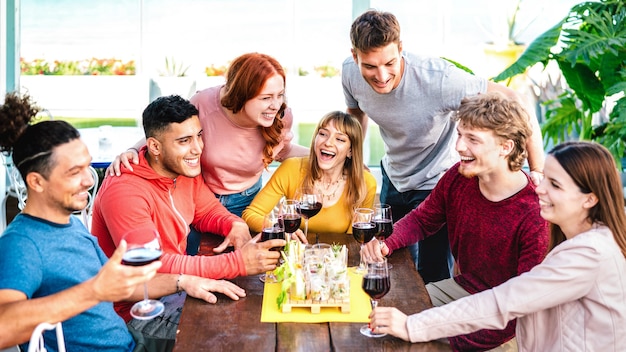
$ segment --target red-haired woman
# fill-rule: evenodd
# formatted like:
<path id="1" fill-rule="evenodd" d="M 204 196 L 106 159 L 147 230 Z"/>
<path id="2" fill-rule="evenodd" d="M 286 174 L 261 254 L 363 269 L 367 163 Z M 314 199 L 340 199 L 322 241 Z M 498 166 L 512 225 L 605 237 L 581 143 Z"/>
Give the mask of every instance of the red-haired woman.
<path id="1" fill-rule="evenodd" d="M 224 85 L 213 87 L 198 92 L 189 100 L 199 109 L 199 116 L 203 129 L 204 149 L 201 158 L 202 172 L 205 182 L 230 212 L 239 216 L 262 187 L 261 175 L 264 169 L 274 160 L 281 161 L 289 157 L 308 155 L 308 149 L 291 143 L 293 136 L 291 130 L 293 116 L 285 101 L 285 71 L 278 61 L 268 55 L 257 53 L 248 53 L 236 58 L 230 65 Z M 137 150 L 146 142 L 142 140 L 115 159 L 107 171 L 108 175 L 119 175 L 120 162 L 132 170 L 130 160 L 136 163 L 138 159 Z M 188 249 L 189 254 L 193 254 L 195 249 L 191 245 Z"/>

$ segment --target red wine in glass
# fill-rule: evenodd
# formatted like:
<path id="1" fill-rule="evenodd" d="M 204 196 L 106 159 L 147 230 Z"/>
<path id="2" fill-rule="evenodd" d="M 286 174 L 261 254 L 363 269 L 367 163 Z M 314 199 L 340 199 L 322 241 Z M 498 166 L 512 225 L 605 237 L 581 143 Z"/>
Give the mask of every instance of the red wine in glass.
<path id="1" fill-rule="evenodd" d="M 262 232 L 261 237 L 259 241 L 262 242 L 275 239 L 280 239 L 285 240 L 285 234 L 284 221 L 283 216 L 279 213 L 273 211 L 265 215 L 263 222 Z M 259 279 L 263 282 L 275 283 L 278 282 L 276 277 L 271 270 L 262 275 Z M 269 250 L 274 251 L 284 251 L 284 244 L 283 246 L 273 247 Z"/>
<path id="2" fill-rule="evenodd" d="M 260 241 L 261 242 L 263 242 L 274 239 L 285 239 L 285 230 L 279 227 L 271 227 L 273 228 L 269 228 L 263 229 L 262 234 Z M 280 246 L 282 247 L 274 247 L 269 250 L 276 251 L 280 251 L 284 250 L 284 246 Z"/>
<path id="3" fill-rule="evenodd" d="M 371 222 L 365 223 L 353 223 L 352 230 L 353 236 L 357 242 L 361 245 L 368 242 L 372 240 L 372 239 L 376 233 L 377 229 L 375 224 Z"/>
<path id="4" fill-rule="evenodd" d="M 307 219 L 312 217 L 316 215 L 321 211 L 322 207 L 322 203 L 318 202 L 312 204 L 310 203 L 304 203 L 306 204 L 301 203 L 299 207 L 299 210 L 303 217 Z"/>
<path id="5" fill-rule="evenodd" d="M 393 231 L 393 227 L 392 220 L 390 219 L 374 219 L 374 222 L 376 226 L 376 230 L 375 237 L 379 240 L 383 240 L 387 238 L 391 235 Z"/>
<path id="6" fill-rule="evenodd" d="M 156 229 L 147 229 L 137 228 L 130 231 L 123 236 L 127 244 L 127 249 L 122 258 L 122 264 L 132 266 L 139 266 L 146 265 L 161 258 L 162 252 L 160 241 L 160 235 Z M 134 304 L 130 311 L 131 316 L 136 319 L 145 320 L 151 319 L 164 313 L 164 307 L 163 303 L 157 300 L 150 299 L 149 297 L 146 283 L 144 283 L 144 299 Z"/>
<path id="7" fill-rule="evenodd" d="M 372 298 L 378 300 L 385 296 L 390 290 L 390 281 L 388 276 L 384 277 L 379 275 L 372 275 L 366 274 L 363 279 L 362 286 L 363 290 Z"/>
<path id="8" fill-rule="evenodd" d="M 373 209 L 365 208 L 356 208 L 353 214 L 352 225 L 352 233 L 354 238 L 360 245 L 360 258 L 359 265 L 356 269 L 356 272 L 360 274 L 365 273 L 366 269 L 366 265 L 363 254 L 362 254 L 365 243 L 371 241 L 376 232 L 376 226 L 372 221 L 374 213 Z"/>
<path id="9" fill-rule="evenodd" d="M 377 229 L 375 237 L 378 239 L 380 245 L 382 246 L 384 240 L 392 234 L 393 230 L 393 224 L 391 206 L 387 204 L 383 203 L 377 203 L 374 207 L 374 216 L 373 221 L 376 223 Z M 388 264 L 388 269 L 394 267 L 390 264 Z"/>
<path id="10" fill-rule="evenodd" d="M 283 214 L 284 220 L 285 232 L 288 233 L 293 233 L 298 230 L 301 224 L 301 216 L 298 214 L 285 214 L 284 216 Z"/>
<path id="11" fill-rule="evenodd" d="M 322 193 L 318 190 L 314 188 L 310 187 L 304 187 L 296 191 L 295 198 L 294 198 L 298 203 L 298 211 L 304 219 L 304 234 L 306 238 L 308 235 L 308 222 L 310 218 L 316 215 L 321 211 L 322 207 L 323 198 Z M 318 243 L 318 233 L 316 235 L 315 243 Z"/>
<path id="12" fill-rule="evenodd" d="M 370 297 L 370 302 L 373 311 L 378 305 L 378 301 L 388 293 L 390 289 L 390 278 L 386 258 L 381 262 L 373 262 L 367 264 L 367 271 L 363 277 L 362 288 Z M 360 332 L 364 335 L 370 337 L 381 337 L 386 335 L 386 333 L 379 333 L 372 330 L 368 324 L 361 327 Z"/>
<path id="13" fill-rule="evenodd" d="M 149 264 L 154 261 L 158 260 L 162 256 L 162 251 L 157 249 L 149 248 L 134 248 L 124 252 L 122 260 L 122 264 L 132 266 L 141 266 Z"/>

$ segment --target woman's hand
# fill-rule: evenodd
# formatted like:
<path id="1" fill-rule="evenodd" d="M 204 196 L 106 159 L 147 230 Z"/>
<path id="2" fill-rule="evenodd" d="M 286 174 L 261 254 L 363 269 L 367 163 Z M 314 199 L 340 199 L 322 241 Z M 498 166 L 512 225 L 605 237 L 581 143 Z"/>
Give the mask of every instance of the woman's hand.
<path id="1" fill-rule="evenodd" d="M 139 159 L 138 150 L 134 148 L 130 148 L 116 157 L 106 170 L 105 176 L 121 176 L 121 169 L 120 164 L 124 165 L 128 170 L 133 171 L 130 161 L 136 165 L 140 164 L 139 163 Z"/>
<path id="2" fill-rule="evenodd" d="M 296 232 L 292 233 L 291 239 L 296 238 L 301 242 L 305 244 L 308 244 L 308 240 L 307 239 L 304 235 L 304 233 L 301 229 L 297 229 Z"/>
<path id="3" fill-rule="evenodd" d="M 396 308 L 392 307 L 378 307 L 373 310 L 369 316 L 370 320 L 370 326 L 373 331 L 377 333 L 386 333 L 395 336 L 409 342 L 409 337 L 408 330 L 406 326 L 407 319 L 407 315 L 403 313 Z"/>

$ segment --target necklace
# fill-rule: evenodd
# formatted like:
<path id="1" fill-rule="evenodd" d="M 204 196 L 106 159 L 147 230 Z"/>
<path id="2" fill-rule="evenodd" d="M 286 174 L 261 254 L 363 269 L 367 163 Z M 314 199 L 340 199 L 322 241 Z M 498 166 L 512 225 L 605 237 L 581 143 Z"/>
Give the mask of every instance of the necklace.
<path id="1" fill-rule="evenodd" d="M 328 201 L 335 198 L 337 190 L 339 189 L 341 181 L 345 180 L 343 175 L 342 175 L 335 181 L 327 183 L 322 182 L 321 180 L 319 181 L 322 185 L 324 187 L 317 187 L 319 192 L 322 193 L 323 199 L 324 197 Z"/>

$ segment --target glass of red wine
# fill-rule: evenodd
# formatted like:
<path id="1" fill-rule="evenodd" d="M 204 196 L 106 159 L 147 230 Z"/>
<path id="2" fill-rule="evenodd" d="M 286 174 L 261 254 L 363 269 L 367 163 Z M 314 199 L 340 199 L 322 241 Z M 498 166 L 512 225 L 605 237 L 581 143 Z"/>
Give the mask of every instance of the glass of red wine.
<path id="1" fill-rule="evenodd" d="M 373 220 L 376 226 L 376 231 L 375 236 L 378 240 L 381 245 L 383 241 L 391 235 L 393 231 L 393 221 L 391 207 L 390 205 L 382 203 L 377 203 L 374 207 L 374 218 Z M 388 269 L 394 267 L 390 264 L 388 264 Z"/>
<path id="2" fill-rule="evenodd" d="M 295 198 L 298 202 L 298 208 L 301 215 L 304 218 L 305 226 L 304 234 L 306 238 L 308 235 L 308 222 L 310 218 L 316 215 L 320 212 L 322 208 L 323 196 L 321 192 L 313 187 L 303 187 L 296 192 Z M 315 243 L 319 243 L 317 233 Z"/>
<path id="3" fill-rule="evenodd" d="M 261 239 L 260 238 L 260 242 L 263 242 L 274 239 L 281 239 L 285 240 L 285 228 L 283 216 L 278 212 L 272 211 L 264 217 Z M 263 282 L 275 283 L 279 282 L 273 272 L 274 271 L 269 271 L 260 277 L 260 280 Z M 273 251 L 280 251 L 284 250 L 284 246 L 279 247 L 274 247 L 269 250 Z"/>
<path id="4" fill-rule="evenodd" d="M 297 231 L 301 224 L 301 216 L 298 205 L 298 201 L 293 199 L 286 199 L 282 204 L 282 212 L 284 223 L 285 230 L 285 234 L 291 234 Z M 290 235 L 288 239 L 291 239 Z"/>
<path id="5" fill-rule="evenodd" d="M 376 224 L 373 222 L 374 210 L 367 208 L 358 208 L 354 211 L 352 223 L 352 233 L 354 238 L 360 245 L 360 261 L 359 265 L 356 269 L 356 273 L 365 273 L 367 268 L 362 252 L 364 244 L 372 240 L 376 232 Z"/>
<path id="6" fill-rule="evenodd" d="M 370 296 L 370 302 L 373 311 L 378 305 L 378 301 L 388 293 L 390 289 L 390 279 L 386 257 L 380 262 L 372 262 L 367 264 L 367 271 L 363 278 L 362 285 L 363 290 Z M 364 335 L 371 337 L 382 337 L 388 335 L 385 333 L 377 333 L 372 330 L 369 324 L 361 327 L 360 332 Z"/>
<path id="7" fill-rule="evenodd" d="M 157 230 L 136 229 L 131 231 L 124 235 L 124 239 L 127 243 L 127 250 L 124 254 L 122 260 L 122 264 L 132 266 L 143 266 L 157 260 L 161 257 L 162 253 L 159 234 Z M 163 303 L 157 300 L 149 299 L 147 286 L 144 282 L 144 300 L 138 302 L 133 305 L 130 311 L 131 316 L 140 320 L 148 320 L 156 317 L 164 312 L 164 307 Z"/>

